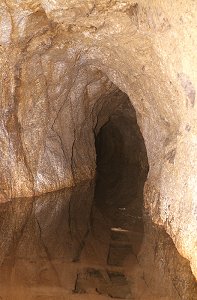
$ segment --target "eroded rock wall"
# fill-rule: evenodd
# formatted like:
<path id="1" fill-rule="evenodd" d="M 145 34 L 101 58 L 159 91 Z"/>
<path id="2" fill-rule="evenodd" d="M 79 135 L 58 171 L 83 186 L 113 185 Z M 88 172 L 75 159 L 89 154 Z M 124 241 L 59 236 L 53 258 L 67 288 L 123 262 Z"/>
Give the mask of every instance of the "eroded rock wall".
<path id="1" fill-rule="evenodd" d="M 65 186 L 72 185 L 78 180 L 94 177 L 95 158 L 91 148 L 93 144 L 91 111 L 98 98 L 113 87 L 112 82 L 129 96 L 136 110 L 138 120 L 146 145 L 150 169 L 145 188 L 145 204 L 154 221 L 164 226 L 173 239 L 178 249 L 183 256 L 190 260 L 193 272 L 197 277 L 197 208 L 196 191 L 197 168 L 196 151 L 197 141 L 196 134 L 197 130 L 196 113 L 197 64 L 196 47 L 197 40 L 196 21 L 197 4 L 193 0 L 183 1 L 114 0 L 110 1 L 76 0 L 71 1 L 61 0 L 16 1 L 12 0 L 3 0 L 0 5 L 1 16 L 0 25 L 0 76 L 1 102 L 0 149 L 1 201 L 6 201 L 9 197 L 28 196 L 53 190 Z"/>

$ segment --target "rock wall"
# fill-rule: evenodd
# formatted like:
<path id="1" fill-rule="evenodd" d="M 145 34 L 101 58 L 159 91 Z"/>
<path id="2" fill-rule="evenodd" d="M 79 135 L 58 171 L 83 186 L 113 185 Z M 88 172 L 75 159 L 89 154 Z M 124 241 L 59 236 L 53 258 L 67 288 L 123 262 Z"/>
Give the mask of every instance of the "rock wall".
<path id="1" fill-rule="evenodd" d="M 0 100 L 0 155 L 1 201 L 6 201 L 11 197 L 30 196 L 47 192 L 72 185 L 79 181 L 93 177 L 95 172 L 95 159 L 93 130 L 95 122 L 91 111 L 99 98 L 112 90 L 117 86 L 128 95 L 136 111 L 138 123 L 142 132 L 146 145 L 150 169 L 145 188 L 145 206 L 150 213 L 154 222 L 163 225 L 174 241 L 179 252 L 190 261 L 193 272 L 197 277 L 197 208 L 196 189 L 197 171 L 196 148 L 197 116 L 196 112 L 197 64 L 196 48 L 197 40 L 197 2 L 190 0 L 186 1 L 112 0 L 75 0 L 71 1 L 61 0 L 30 0 L 26 1 L 2 0 L 0 4 Z"/>

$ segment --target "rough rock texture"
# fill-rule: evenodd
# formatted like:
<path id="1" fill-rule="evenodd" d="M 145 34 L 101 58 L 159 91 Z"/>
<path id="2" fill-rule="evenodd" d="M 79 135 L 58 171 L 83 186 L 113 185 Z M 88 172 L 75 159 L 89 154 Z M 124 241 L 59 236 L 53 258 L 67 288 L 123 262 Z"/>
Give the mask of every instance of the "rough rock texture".
<path id="1" fill-rule="evenodd" d="M 148 286 L 150 286 L 152 291 L 158 291 L 158 295 L 159 294 L 164 297 L 169 295 L 169 299 L 179 299 L 184 300 L 191 299 L 193 300 L 197 299 L 197 284 L 195 278 L 192 273 L 187 260 L 181 256 L 177 255 L 177 251 L 172 240 L 169 236 L 161 226 L 153 225 L 150 221 L 150 219 L 146 217 L 144 220 L 144 237 L 143 242 L 138 258 L 140 263 L 144 269 L 144 277 Z M 148 256 L 148 259 L 144 258 Z"/>
<path id="2" fill-rule="evenodd" d="M 197 189 L 196 185 L 197 173 L 196 146 L 197 120 L 196 89 L 197 85 L 197 58 L 196 54 L 197 34 L 197 3 L 192 0 L 184 1 L 174 0 L 157 1 L 141 0 L 137 1 L 127 0 L 37 0 L 2 0 L 0 4 L 0 100 L 0 175 L 1 201 L 6 201 L 11 197 L 30 196 L 58 189 L 64 186 L 70 186 L 79 181 L 93 177 L 95 172 L 94 130 L 97 118 L 93 117 L 92 111 L 98 100 L 115 89 L 114 84 L 128 95 L 136 111 L 137 119 L 145 141 L 150 169 L 145 188 L 145 204 L 155 222 L 165 226 L 180 253 L 190 261 L 193 272 L 197 278 Z"/>

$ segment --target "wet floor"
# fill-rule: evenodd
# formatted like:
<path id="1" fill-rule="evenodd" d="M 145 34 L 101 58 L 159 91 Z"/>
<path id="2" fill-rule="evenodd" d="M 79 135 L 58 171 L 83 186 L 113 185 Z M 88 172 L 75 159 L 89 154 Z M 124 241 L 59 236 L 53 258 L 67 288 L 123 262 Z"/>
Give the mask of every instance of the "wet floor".
<path id="1" fill-rule="evenodd" d="M 159 228 L 152 225 L 146 215 L 142 218 L 141 212 L 135 209 L 134 204 L 128 204 L 124 206 L 108 205 L 94 198 L 94 183 L 86 182 L 73 189 L 66 189 L 35 198 L 27 199 L 16 199 L 0 205 L 0 261 L 1 265 L 0 272 L 0 299 L 7 300 L 21 300 L 25 299 L 48 300 L 65 300 L 78 299 L 82 300 L 123 299 L 137 299 L 141 300 L 164 299 L 184 299 L 191 300 L 196 299 L 197 292 L 196 283 L 191 273 L 188 262 L 178 254 L 170 238 Z"/>

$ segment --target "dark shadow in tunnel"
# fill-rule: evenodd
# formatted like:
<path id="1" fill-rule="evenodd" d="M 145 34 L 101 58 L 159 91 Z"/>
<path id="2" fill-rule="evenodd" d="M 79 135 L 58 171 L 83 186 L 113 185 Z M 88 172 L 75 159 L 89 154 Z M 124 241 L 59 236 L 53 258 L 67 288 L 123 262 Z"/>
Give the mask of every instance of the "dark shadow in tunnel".
<path id="1" fill-rule="evenodd" d="M 105 114 L 104 109 L 107 109 L 109 116 L 107 120 L 99 129 L 95 137 L 96 159 L 97 169 L 95 191 L 95 204 L 100 210 L 110 224 L 111 228 L 119 228 L 123 231 L 126 230 L 140 233 L 140 240 L 133 242 L 136 246 L 135 253 L 137 256 L 143 236 L 143 192 L 144 184 L 146 180 L 148 171 L 148 162 L 146 150 L 143 137 L 137 123 L 136 114 L 134 109 L 127 95 L 119 90 L 104 100 L 109 102 L 98 116 L 102 119 L 102 114 Z"/>
<path id="2" fill-rule="evenodd" d="M 111 96 L 114 101 L 117 99 L 121 99 L 120 105 L 111 108 L 111 112 L 108 107 L 109 118 L 105 124 L 100 129 L 96 135 L 95 140 L 97 173 L 95 195 L 98 205 L 104 204 L 105 205 L 120 207 L 130 204 L 132 202 L 141 207 L 143 204 L 143 189 L 148 171 L 148 162 L 146 150 L 143 137 L 137 123 L 135 111 L 129 100 L 128 96 L 119 90 L 116 94 Z M 111 103 L 111 99 L 107 100 Z"/>

